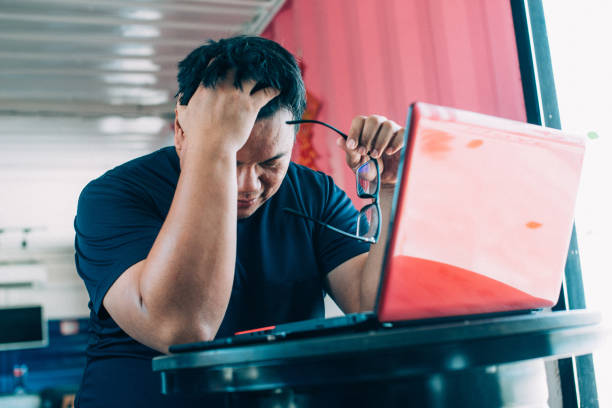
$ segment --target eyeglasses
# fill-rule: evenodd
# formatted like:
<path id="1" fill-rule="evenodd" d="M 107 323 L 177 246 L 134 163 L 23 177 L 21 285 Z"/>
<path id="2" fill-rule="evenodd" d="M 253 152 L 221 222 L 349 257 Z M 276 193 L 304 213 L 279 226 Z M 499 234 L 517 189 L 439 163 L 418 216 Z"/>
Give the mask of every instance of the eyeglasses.
<path id="1" fill-rule="evenodd" d="M 294 209 L 288 208 L 283 208 L 283 210 L 291 214 L 305 218 L 342 235 L 362 241 L 370 243 L 377 243 L 380 234 L 381 214 L 379 203 L 380 177 L 378 162 L 374 159 L 370 158 L 368 161 L 358 167 L 356 171 L 356 187 L 358 197 L 364 199 L 373 199 L 373 202 L 365 206 L 360 210 L 356 220 L 356 230 L 354 234 L 342 230 L 307 215 Z M 324 122 L 313 120 L 294 120 L 285 122 L 288 124 L 294 124 L 311 123 L 320 124 L 333 130 L 339 134 L 346 140 L 348 136 L 334 127 Z"/>

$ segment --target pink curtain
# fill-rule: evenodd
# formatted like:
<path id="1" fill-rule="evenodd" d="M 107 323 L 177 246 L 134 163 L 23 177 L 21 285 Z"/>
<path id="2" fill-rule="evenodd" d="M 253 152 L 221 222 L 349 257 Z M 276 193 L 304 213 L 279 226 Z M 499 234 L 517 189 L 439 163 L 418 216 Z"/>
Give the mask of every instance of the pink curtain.
<path id="1" fill-rule="evenodd" d="M 281 43 L 302 61 L 306 86 L 312 106 L 317 106 L 309 114 L 348 132 L 351 118 L 358 114 L 379 113 L 404 125 L 408 105 L 418 100 L 525 121 L 525 111 L 509 1 L 467 0 L 289 0 L 262 35 Z M 306 164 L 330 174 L 351 197 L 355 197 L 354 177 L 344 162 L 344 155 L 335 145 L 336 136 L 324 128 L 312 127 L 309 134 L 301 134 L 293 156 L 298 161 L 309 158 Z"/>

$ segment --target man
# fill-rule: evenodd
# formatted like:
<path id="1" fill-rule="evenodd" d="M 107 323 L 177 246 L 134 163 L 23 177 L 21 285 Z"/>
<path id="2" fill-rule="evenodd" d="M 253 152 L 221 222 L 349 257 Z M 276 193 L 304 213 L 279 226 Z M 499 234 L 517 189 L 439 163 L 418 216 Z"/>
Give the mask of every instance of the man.
<path id="1" fill-rule="evenodd" d="M 354 231 L 357 211 L 346 196 L 329 177 L 289 162 L 297 128 L 285 122 L 301 118 L 305 106 L 303 82 L 295 59 L 277 43 L 257 37 L 238 37 L 209 43 L 197 49 L 179 64 L 179 89 L 175 115 L 175 146 L 125 163 L 88 184 L 80 196 L 75 224 L 76 265 L 90 295 L 91 340 L 87 350 L 88 360 L 76 404 L 81 407 L 114 406 L 189 406 L 193 401 L 185 396 L 161 396 L 158 377 L 151 371 L 151 359 L 173 344 L 205 340 L 256 327 L 323 316 L 323 297 L 326 290 L 346 313 L 372 309 L 385 242 L 371 245 L 337 233 L 316 223 L 282 210 L 290 207 L 346 232 Z M 379 158 L 382 184 L 380 200 L 384 219 L 388 216 L 399 155 L 403 142 L 403 128 L 379 116 L 354 118 L 347 141 L 338 140 L 352 169 L 371 158 Z"/>

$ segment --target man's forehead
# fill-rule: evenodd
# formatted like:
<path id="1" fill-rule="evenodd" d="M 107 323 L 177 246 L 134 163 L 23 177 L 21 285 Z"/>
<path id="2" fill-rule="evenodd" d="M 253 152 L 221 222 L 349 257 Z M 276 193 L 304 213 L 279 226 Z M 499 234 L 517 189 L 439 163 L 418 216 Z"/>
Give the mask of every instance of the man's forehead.
<path id="1" fill-rule="evenodd" d="M 293 125 L 288 125 L 284 122 L 291 119 L 290 113 L 282 114 L 279 112 L 272 116 L 267 118 L 257 120 L 247 142 L 238 152 L 237 157 L 238 161 L 247 162 L 260 162 L 268 160 L 285 153 L 290 153 L 295 137 L 295 130 Z"/>

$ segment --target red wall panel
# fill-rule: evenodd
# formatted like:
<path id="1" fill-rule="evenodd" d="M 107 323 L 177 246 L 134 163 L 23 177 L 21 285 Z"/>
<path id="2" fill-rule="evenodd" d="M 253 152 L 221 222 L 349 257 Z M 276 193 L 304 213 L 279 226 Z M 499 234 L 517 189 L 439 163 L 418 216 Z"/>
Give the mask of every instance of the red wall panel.
<path id="1" fill-rule="evenodd" d="M 279 42 L 301 59 L 305 66 L 304 77 L 307 89 L 322 105 L 317 117 L 347 131 L 352 117 L 358 114 L 380 113 L 404 125 L 408 105 L 418 100 L 525 121 L 525 112 L 509 1 L 465 0 L 288 0 L 262 35 Z M 335 136 L 323 128 L 313 127 L 313 143 L 318 155 L 315 166 L 333 176 L 338 184 L 354 197 L 354 178 L 345 165 L 343 155 L 335 145 Z"/>

